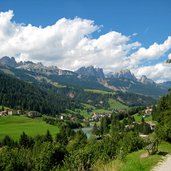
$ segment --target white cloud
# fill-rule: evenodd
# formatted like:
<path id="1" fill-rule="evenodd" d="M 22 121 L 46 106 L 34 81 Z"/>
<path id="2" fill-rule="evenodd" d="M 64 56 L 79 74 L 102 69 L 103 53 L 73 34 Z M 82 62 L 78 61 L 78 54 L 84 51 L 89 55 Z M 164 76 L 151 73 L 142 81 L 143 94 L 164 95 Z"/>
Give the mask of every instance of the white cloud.
<path id="1" fill-rule="evenodd" d="M 37 27 L 30 24 L 26 25 L 18 23 L 12 22 L 13 12 L 14 11 L 0 12 L 0 56 L 12 56 L 17 57 L 18 60 L 30 60 L 43 62 L 46 65 L 56 65 L 62 68 L 74 70 L 82 66 L 94 65 L 99 67 L 103 67 L 106 72 L 127 68 L 136 71 L 137 75 L 143 74 L 144 73 L 151 78 L 157 79 L 163 73 L 170 71 L 170 66 L 165 67 L 165 64 L 157 64 L 157 66 L 136 68 L 138 65 L 142 63 L 142 61 L 150 61 L 158 59 L 171 49 L 171 37 L 168 37 L 166 41 L 162 44 L 155 43 L 148 48 L 140 47 L 142 43 L 136 42 L 131 42 L 132 36 L 136 36 L 136 33 L 131 36 L 127 36 L 115 31 L 112 31 L 102 35 L 97 38 L 92 38 L 92 33 L 100 31 L 100 27 L 94 24 L 92 20 L 78 18 L 70 19 L 63 18 L 59 20 L 54 24 L 46 27 Z M 156 74 L 152 74 L 152 68 L 160 71 L 155 71 Z M 169 79 L 169 76 L 165 76 L 165 79 Z"/>
<path id="2" fill-rule="evenodd" d="M 91 34 L 97 31 L 99 31 L 100 27 L 95 25 L 93 21 L 79 18 L 69 19 L 63 18 L 59 20 L 53 25 L 42 28 L 43 27 L 37 27 L 30 25 L 17 24 L 11 21 L 13 14 L 12 10 L 4 13 L 2 11 L 0 14 L 0 30 L 1 34 L 0 39 L 1 44 L 4 44 L 0 48 L 0 56 L 8 55 L 11 56 L 17 56 L 19 60 L 27 60 L 40 61 L 47 64 L 54 64 L 60 67 L 70 69 L 76 69 L 81 66 L 86 65 L 94 65 L 105 68 L 107 70 L 119 68 L 123 63 L 121 59 L 125 58 L 131 50 L 131 49 L 139 47 L 140 43 L 136 42 L 132 43 L 129 43 L 130 37 L 122 34 L 118 32 L 112 31 L 105 34 L 96 39 L 91 38 Z"/>
<path id="3" fill-rule="evenodd" d="M 171 52 L 168 56 L 168 59 L 171 59 Z"/>
<path id="4" fill-rule="evenodd" d="M 145 66 L 138 68 L 137 68 L 133 70 L 137 77 L 142 77 L 140 76 L 145 75 L 154 80 L 158 82 L 167 81 L 167 80 L 171 80 L 171 65 L 166 63 L 160 63 L 155 65 L 149 66 Z"/>
<path id="5" fill-rule="evenodd" d="M 142 47 L 137 51 L 131 55 L 130 59 L 132 64 L 136 64 L 142 62 L 140 61 L 150 60 L 154 60 L 158 59 L 163 55 L 170 49 L 171 49 L 171 36 L 170 36 L 166 39 L 168 40 L 165 40 L 163 44 L 161 44 L 155 43 L 148 48 L 147 49 L 143 47 Z"/>

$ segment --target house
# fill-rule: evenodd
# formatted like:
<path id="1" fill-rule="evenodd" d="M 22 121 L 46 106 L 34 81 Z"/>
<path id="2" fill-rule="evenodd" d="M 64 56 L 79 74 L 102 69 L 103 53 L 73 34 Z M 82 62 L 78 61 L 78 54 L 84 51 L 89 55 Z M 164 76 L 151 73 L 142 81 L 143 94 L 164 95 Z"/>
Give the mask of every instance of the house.
<path id="1" fill-rule="evenodd" d="M 7 110 L 7 115 L 11 116 L 17 113 L 15 112 L 17 111 L 12 110 Z"/>
<path id="2" fill-rule="evenodd" d="M 33 118 L 42 116 L 41 115 L 39 112 L 35 111 L 30 111 L 26 113 L 27 116 Z"/>
<path id="3" fill-rule="evenodd" d="M 152 111 L 152 108 L 147 108 L 146 110 L 145 108 L 144 115 L 148 116 L 151 115 Z"/>
<path id="4" fill-rule="evenodd" d="M 152 131 L 154 131 L 156 127 L 156 124 L 150 121 L 146 122 L 149 124 Z"/>
<path id="5" fill-rule="evenodd" d="M 18 115 L 20 115 L 24 112 L 21 110 L 17 110 L 16 113 Z"/>
<path id="6" fill-rule="evenodd" d="M 7 111 L 1 111 L 0 114 L 0 116 L 7 116 L 8 115 Z"/>
<path id="7" fill-rule="evenodd" d="M 60 120 L 64 120 L 64 116 L 62 114 L 60 117 Z"/>

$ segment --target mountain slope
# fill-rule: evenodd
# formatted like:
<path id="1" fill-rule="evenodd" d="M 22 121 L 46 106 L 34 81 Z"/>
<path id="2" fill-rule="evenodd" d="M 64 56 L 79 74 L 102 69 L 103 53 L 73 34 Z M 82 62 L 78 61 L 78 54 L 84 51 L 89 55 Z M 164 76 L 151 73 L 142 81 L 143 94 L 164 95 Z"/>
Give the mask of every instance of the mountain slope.
<path id="1" fill-rule="evenodd" d="M 140 79 L 138 81 L 142 83 L 143 84 L 147 84 L 145 85 L 152 84 L 154 85 L 155 83 L 153 80 L 149 79 L 144 75 L 142 75 Z"/>
<path id="2" fill-rule="evenodd" d="M 163 87 L 168 88 L 166 89 L 171 88 L 171 81 L 167 81 L 159 84 L 160 85 Z"/>
<path id="3" fill-rule="evenodd" d="M 126 91 L 128 92 L 150 96 L 156 99 L 157 98 L 162 95 L 167 93 L 167 89 L 160 86 L 156 84 L 144 84 L 140 82 L 136 81 L 128 80 L 130 79 L 121 79 L 113 78 L 109 78 L 107 81 L 108 85 L 111 86 L 112 86 L 118 90 Z"/>
<path id="4" fill-rule="evenodd" d="M 62 70 L 55 66 L 45 66 L 41 63 L 27 63 L 29 62 L 25 63 L 17 68 L 19 69 L 23 69 L 25 70 L 34 72 L 39 74 L 43 74 L 48 76 L 49 75 L 75 75 L 77 74 L 71 71 L 63 70 Z"/>
<path id="5" fill-rule="evenodd" d="M 7 74 L 10 74 L 22 80 L 38 84 L 42 84 L 47 83 L 56 86 L 58 85 L 64 87 L 70 87 L 88 89 L 96 89 L 103 90 L 120 91 L 134 93 L 152 97 L 154 98 L 158 98 L 162 95 L 166 94 L 168 88 L 163 84 L 156 84 L 153 80 L 149 79 L 145 76 L 143 76 L 138 80 L 132 72 L 126 69 L 116 72 L 108 73 L 106 79 L 104 75 L 103 69 L 99 68 L 95 68 L 92 66 L 86 67 L 82 67 L 75 72 L 60 69 L 55 66 L 45 66 L 41 63 L 34 63 L 30 61 L 26 61 L 28 62 L 23 62 L 17 63 L 17 67 L 11 67 L 6 64 L 0 64 L 0 70 Z M 5 57 L 1 59 L 7 59 L 12 61 L 16 59 Z"/>
<path id="6" fill-rule="evenodd" d="M 46 92 L 35 86 L 29 83 L 22 81 L 11 76 L 10 76 L 0 73 L 0 104 L 6 106 L 13 108 L 29 110 L 34 110 L 38 111 L 42 113 L 54 115 L 65 110 L 66 108 L 70 106 L 70 103 L 68 99 L 60 96 L 56 94 L 56 95 Z"/>

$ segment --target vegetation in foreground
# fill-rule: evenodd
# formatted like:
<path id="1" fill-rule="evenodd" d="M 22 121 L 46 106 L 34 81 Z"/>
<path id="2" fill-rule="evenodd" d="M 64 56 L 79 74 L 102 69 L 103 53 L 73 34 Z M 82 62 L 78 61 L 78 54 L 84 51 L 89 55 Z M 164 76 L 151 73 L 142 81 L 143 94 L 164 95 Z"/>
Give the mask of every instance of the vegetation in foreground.
<path id="1" fill-rule="evenodd" d="M 124 160 L 118 160 L 120 159 L 114 160 L 112 161 L 107 164 L 96 164 L 94 170 L 103 171 L 105 170 L 110 171 L 149 171 L 161 160 L 163 156 L 169 153 L 170 155 L 171 153 L 171 144 L 167 142 L 163 141 L 162 141 L 159 146 L 158 152 L 156 154 L 152 155 L 148 155 L 146 150 L 139 150 L 139 151 L 128 154 Z"/>
<path id="2" fill-rule="evenodd" d="M 59 134 L 58 132 L 54 138 L 48 130 L 45 135 L 33 137 L 28 136 L 25 132 L 22 133 L 18 141 L 14 141 L 12 137 L 6 136 L 1 140 L 0 144 L 1 148 L 0 153 L 0 170 L 65 170 L 91 170 L 94 165 L 97 161 L 106 162 L 112 160 L 110 159 L 123 158 L 127 154 L 131 152 L 136 151 L 144 147 L 144 142 L 139 136 L 138 132 L 133 130 L 129 130 L 125 131 L 123 126 L 113 117 L 112 122 L 106 117 L 101 120 L 100 126 L 94 131 L 95 135 L 91 138 L 87 139 L 86 135 L 80 130 L 76 132 L 69 128 L 65 126 L 61 126 Z M 108 126 L 111 125 L 111 128 Z"/>

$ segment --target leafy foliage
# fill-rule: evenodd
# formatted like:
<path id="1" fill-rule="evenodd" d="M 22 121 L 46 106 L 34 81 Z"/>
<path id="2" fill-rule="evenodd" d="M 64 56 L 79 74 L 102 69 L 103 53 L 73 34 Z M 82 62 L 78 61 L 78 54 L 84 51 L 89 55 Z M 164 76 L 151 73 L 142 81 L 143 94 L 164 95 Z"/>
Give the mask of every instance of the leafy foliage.
<path id="1" fill-rule="evenodd" d="M 154 106 L 153 109 L 152 115 L 153 119 L 159 122 L 159 124 L 156 130 L 156 132 L 159 138 L 164 139 L 170 142 L 171 142 L 171 126 L 170 128 L 171 122 L 171 92 L 169 92 L 168 95 L 161 97 L 157 104 L 157 106 Z"/>

